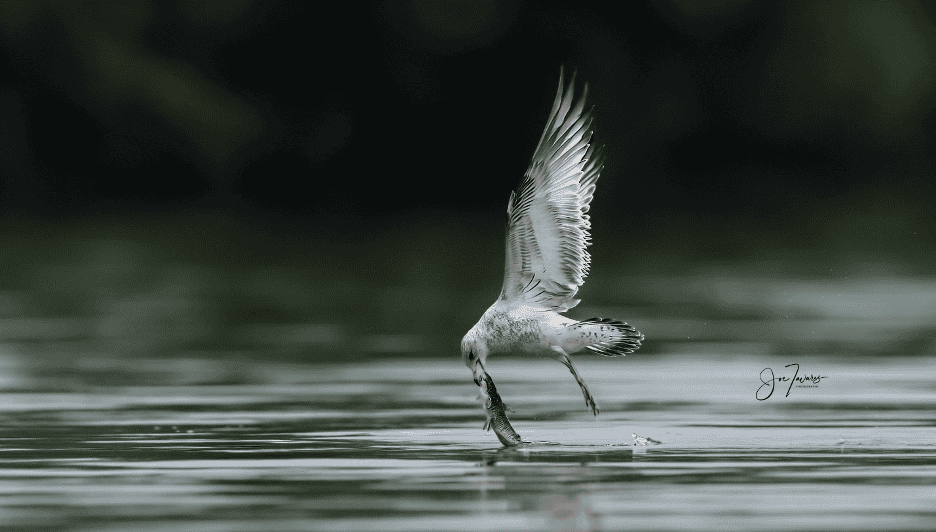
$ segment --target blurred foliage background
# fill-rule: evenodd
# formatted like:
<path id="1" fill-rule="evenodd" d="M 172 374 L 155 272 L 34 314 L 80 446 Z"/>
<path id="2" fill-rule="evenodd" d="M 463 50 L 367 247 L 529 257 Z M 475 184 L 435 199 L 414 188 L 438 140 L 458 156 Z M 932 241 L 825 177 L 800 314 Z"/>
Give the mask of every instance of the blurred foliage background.
<path id="1" fill-rule="evenodd" d="M 501 279 L 506 200 L 528 163 L 554 96 L 561 64 L 589 83 L 597 115 L 596 136 L 609 157 L 593 203 L 593 269 L 574 318 L 604 312 L 634 323 L 649 336 L 644 353 L 676 349 L 680 341 L 743 342 L 769 352 L 930 354 L 936 352 L 933 207 L 936 202 L 936 4 L 915 1 L 793 2 L 658 0 L 624 3 L 432 0 L 351 3 L 238 0 L 79 2 L 9 0 L 0 8 L 0 352 L 79 360 L 84 356 L 234 354 L 309 360 L 416 354 L 457 355 L 457 341 L 498 294 Z"/>

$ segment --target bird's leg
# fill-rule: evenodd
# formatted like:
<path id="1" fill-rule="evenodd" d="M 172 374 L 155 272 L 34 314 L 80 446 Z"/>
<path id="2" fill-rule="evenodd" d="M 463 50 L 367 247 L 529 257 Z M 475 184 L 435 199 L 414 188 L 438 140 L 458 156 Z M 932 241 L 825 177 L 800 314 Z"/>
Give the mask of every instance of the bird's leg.
<path id="1" fill-rule="evenodd" d="M 556 353 L 555 358 L 569 369 L 579 386 L 584 396 L 587 408 L 596 416 L 599 414 L 599 409 L 588 389 L 586 385 L 577 372 L 568 355 L 560 346 L 551 346 L 551 349 Z"/>

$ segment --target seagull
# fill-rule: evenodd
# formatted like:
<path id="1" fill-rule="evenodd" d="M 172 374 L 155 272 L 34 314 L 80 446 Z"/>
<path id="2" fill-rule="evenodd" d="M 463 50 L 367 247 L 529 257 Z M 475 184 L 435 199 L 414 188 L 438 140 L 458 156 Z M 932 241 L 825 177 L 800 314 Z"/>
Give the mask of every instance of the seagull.
<path id="1" fill-rule="evenodd" d="M 575 73 L 566 87 L 560 70 L 559 87 L 544 131 L 535 150 L 529 167 L 510 197 L 507 208 L 506 257 L 503 285 L 499 297 L 461 340 L 461 355 L 478 387 L 487 376 L 485 365 L 487 357 L 495 353 L 551 357 L 566 366 L 580 387 L 588 409 L 597 416 L 599 407 L 570 359 L 570 354 L 586 350 L 606 356 L 623 356 L 640 348 L 644 335 L 625 322 L 602 318 L 575 320 L 562 315 L 581 301 L 574 298 L 589 270 L 590 220 L 587 214 L 597 180 L 603 167 L 601 150 L 592 145 L 592 109 L 584 111 L 588 87 L 587 82 L 580 97 L 574 98 Z"/>

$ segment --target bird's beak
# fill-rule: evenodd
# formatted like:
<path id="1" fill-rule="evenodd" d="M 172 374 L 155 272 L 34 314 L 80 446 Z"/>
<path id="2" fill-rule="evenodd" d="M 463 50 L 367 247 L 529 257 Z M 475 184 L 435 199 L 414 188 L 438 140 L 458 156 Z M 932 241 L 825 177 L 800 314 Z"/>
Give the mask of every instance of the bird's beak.
<path id="1" fill-rule="evenodd" d="M 475 360 L 474 364 L 471 367 L 474 381 L 476 385 L 481 386 L 481 377 L 486 373 L 484 368 L 480 362 L 480 360 Z"/>

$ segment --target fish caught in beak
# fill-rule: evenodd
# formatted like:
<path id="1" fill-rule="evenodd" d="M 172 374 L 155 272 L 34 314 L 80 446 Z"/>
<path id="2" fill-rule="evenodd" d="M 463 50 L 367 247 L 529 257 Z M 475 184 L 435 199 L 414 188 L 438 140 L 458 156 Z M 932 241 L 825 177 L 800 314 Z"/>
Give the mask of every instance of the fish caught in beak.
<path id="1" fill-rule="evenodd" d="M 480 376 L 475 378 L 482 380 L 481 392 L 486 415 L 486 422 L 483 430 L 493 429 L 499 440 L 505 447 L 509 447 L 526 443 L 512 427 L 506 414 L 506 407 L 497 391 L 492 379 L 482 367 Z"/>

